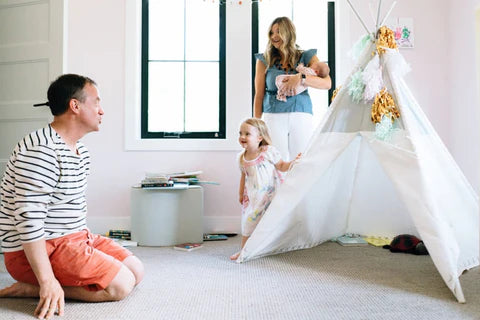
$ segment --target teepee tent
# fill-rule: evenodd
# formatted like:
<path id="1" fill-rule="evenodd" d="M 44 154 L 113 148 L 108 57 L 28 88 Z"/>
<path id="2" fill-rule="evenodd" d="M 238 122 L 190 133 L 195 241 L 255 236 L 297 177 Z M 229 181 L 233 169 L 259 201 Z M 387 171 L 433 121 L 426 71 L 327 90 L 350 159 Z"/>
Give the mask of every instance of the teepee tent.
<path id="1" fill-rule="evenodd" d="M 402 78 L 409 68 L 392 42 L 389 29 L 379 28 L 374 36 L 369 33 L 363 42 L 365 47 L 349 77 L 341 87 L 324 119 L 315 132 L 305 153 L 298 163 L 293 166 L 265 214 L 243 249 L 237 261 L 242 262 L 268 255 L 300 249 L 310 248 L 347 233 L 390 238 L 400 234 L 413 234 L 423 240 L 435 265 L 446 284 L 460 303 L 465 301 L 459 280 L 462 272 L 479 265 L 479 217 L 478 197 L 438 136 Z"/>

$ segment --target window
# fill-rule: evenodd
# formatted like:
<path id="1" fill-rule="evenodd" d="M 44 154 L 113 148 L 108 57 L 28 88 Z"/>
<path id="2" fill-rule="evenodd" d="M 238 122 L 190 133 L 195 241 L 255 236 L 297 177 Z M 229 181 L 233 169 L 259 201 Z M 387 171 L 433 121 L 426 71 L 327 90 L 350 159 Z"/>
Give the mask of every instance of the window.
<path id="1" fill-rule="evenodd" d="M 252 58 L 254 53 L 260 52 L 264 52 L 268 41 L 267 34 L 268 29 L 271 23 L 276 17 L 287 16 L 292 20 L 296 28 L 297 42 L 303 50 L 314 48 L 317 49 L 317 55 L 320 61 L 327 63 L 330 68 L 330 75 L 332 79 L 332 87 L 331 91 L 311 89 L 309 91 L 314 108 L 314 124 L 317 125 L 321 120 L 328 107 L 331 95 L 333 92 L 335 81 L 335 41 L 334 18 L 334 2 L 325 0 L 277 0 L 260 2 L 252 4 Z M 256 62 L 254 58 L 252 60 L 252 76 L 255 77 L 255 66 Z M 252 92 L 254 95 L 254 88 Z"/>
<path id="2" fill-rule="evenodd" d="M 142 46 L 141 123 L 141 139 L 167 139 L 176 138 L 199 139 L 225 139 L 225 6 L 204 1 L 178 0 L 142 0 Z"/>

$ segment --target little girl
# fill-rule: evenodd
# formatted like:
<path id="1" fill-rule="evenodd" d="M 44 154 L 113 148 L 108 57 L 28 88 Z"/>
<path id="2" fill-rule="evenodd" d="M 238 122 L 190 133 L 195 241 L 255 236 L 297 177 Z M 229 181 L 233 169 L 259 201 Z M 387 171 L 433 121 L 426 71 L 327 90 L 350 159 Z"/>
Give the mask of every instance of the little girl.
<path id="1" fill-rule="evenodd" d="M 288 170 L 293 162 L 300 157 L 300 153 L 296 159 L 290 162 L 286 162 L 282 161 L 279 151 L 271 145 L 271 141 L 266 124 L 261 119 L 251 118 L 246 120 L 241 124 L 239 134 L 239 143 L 245 149 L 239 155 L 239 163 L 241 174 L 239 193 L 239 200 L 242 205 L 242 236 L 241 247 L 242 249 L 268 207 L 278 187 L 283 181 L 282 175 L 280 171 L 284 172 Z M 235 260 L 239 257 L 240 251 L 229 257 L 231 260 Z"/>

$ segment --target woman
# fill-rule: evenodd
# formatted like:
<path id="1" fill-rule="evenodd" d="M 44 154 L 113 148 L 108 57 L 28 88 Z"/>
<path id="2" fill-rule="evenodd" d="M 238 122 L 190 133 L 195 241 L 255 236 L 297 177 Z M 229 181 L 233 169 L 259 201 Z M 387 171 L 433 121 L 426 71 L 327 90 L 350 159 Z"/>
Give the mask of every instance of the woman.
<path id="1" fill-rule="evenodd" d="M 297 94 L 296 89 L 300 84 L 319 89 L 331 89 L 331 80 L 329 76 L 321 77 L 317 75 L 304 75 L 295 70 L 300 63 L 317 70 L 328 68 L 316 55 L 316 49 L 302 51 L 296 44 L 296 38 L 295 27 L 288 17 L 279 17 L 274 20 L 269 27 L 267 48 L 264 54 L 256 54 L 255 96 L 254 101 L 254 117 L 259 118 L 263 117 L 269 128 L 273 143 L 279 150 L 283 158 L 289 160 L 294 159 L 298 153 L 303 152 L 313 131 L 312 116 L 312 103 L 307 90 Z M 285 77 L 283 89 L 288 93 L 286 101 L 276 100 L 277 88 L 275 81 L 277 76 L 287 74 L 296 75 L 291 77 Z"/>

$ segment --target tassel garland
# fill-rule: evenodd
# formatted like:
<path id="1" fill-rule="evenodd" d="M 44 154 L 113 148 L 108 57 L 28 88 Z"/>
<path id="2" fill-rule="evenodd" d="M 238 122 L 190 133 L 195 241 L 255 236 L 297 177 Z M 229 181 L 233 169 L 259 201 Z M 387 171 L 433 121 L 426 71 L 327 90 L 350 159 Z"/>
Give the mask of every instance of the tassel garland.
<path id="1" fill-rule="evenodd" d="M 349 53 L 350 56 L 355 60 L 357 60 L 365 49 L 367 45 L 372 39 L 371 35 L 367 34 L 359 39 L 354 45 Z"/>
<path id="2" fill-rule="evenodd" d="M 390 29 L 385 26 L 382 26 L 378 31 L 377 37 L 378 37 L 376 44 L 377 48 L 377 52 L 382 55 L 385 51 L 385 49 L 383 48 L 397 49 L 397 45 L 395 39 L 394 32 Z"/>
<path id="3" fill-rule="evenodd" d="M 380 123 L 376 123 L 375 128 L 375 137 L 380 140 L 385 141 L 389 141 L 391 140 L 394 133 L 399 130 L 398 128 L 394 128 L 392 120 L 392 114 L 388 114 L 382 115 Z"/>
<path id="4" fill-rule="evenodd" d="M 382 75 L 382 69 L 380 65 L 379 55 L 375 55 L 370 61 L 365 68 L 363 72 L 363 82 L 365 86 L 363 97 L 366 102 L 371 101 L 375 98 L 376 94 L 380 92 L 384 85 Z"/>
<path id="5" fill-rule="evenodd" d="M 382 119 L 382 116 L 387 115 L 391 119 L 392 123 L 395 119 L 400 117 L 400 113 L 394 102 L 393 98 L 390 93 L 387 92 L 386 88 L 384 88 L 376 95 L 375 100 L 372 106 L 371 115 L 371 120 L 375 123 L 380 123 Z"/>
<path id="6" fill-rule="evenodd" d="M 342 86 L 337 86 L 339 87 L 336 87 L 332 94 L 331 101 L 332 102 L 333 102 L 337 94 L 340 90 Z"/>
<path id="7" fill-rule="evenodd" d="M 365 86 L 364 82 L 363 81 L 362 71 L 360 70 L 358 71 L 352 75 L 351 80 L 348 86 L 349 91 L 348 91 L 350 96 L 352 97 L 352 101 L 359 103 L 362 99 L 364 94 Z"/>

